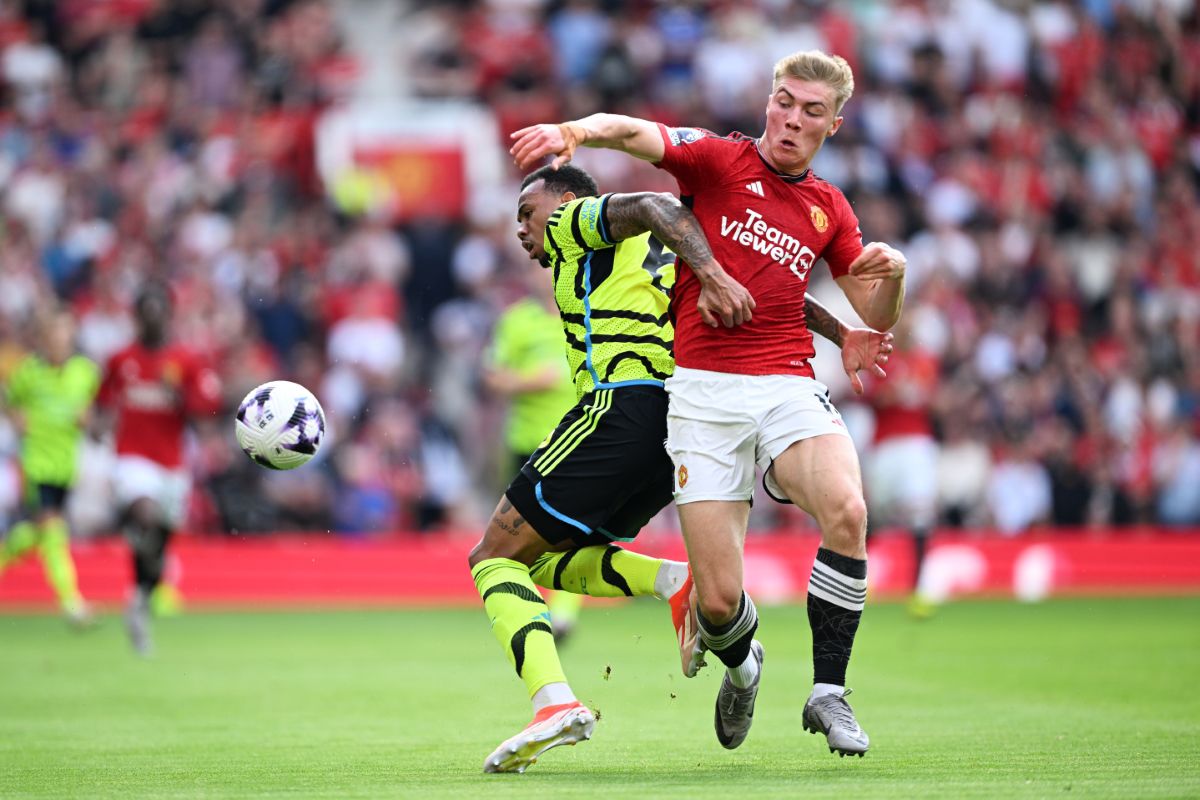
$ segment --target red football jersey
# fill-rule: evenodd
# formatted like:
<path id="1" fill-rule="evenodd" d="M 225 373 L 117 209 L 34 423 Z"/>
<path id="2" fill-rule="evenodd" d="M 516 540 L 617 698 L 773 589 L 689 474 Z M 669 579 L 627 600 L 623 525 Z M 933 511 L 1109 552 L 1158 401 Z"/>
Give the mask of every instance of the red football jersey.
<path id="1" fill-rule="evenodd" d="M 138 341 L 111 357 L 98 397 L 99 403 L 116 411 L 116 452 L 120 455 L 140 455 L 170 469 L 182 465 L 182 437 L 187 418 L 192 415 L 213 415 L 221 409 L 221 387 L 218 375 L 193 352 L 174 344 L 153 350 L 147 349 Z"/>
<path id="2" fill-rule="evenodd" d="M 701 286 L 689 268 L 679 265 L 671 305 L 675 329 L 675 362 L 682 367 L 749 375 L 790 374 L 813 376 L 809 361 L 815 353 L 804 317 L 804 297 L 811 269 L 823 257 L 835 278 L 847 274 L 848 267 L 863 249 L 858 219 L 840 190 L 807 171 L 799 176 L 786 176 L 772 168 L 758 152 L 757 140 L 739 133 L 725 137 L 697 128 L 671 128 L 659 125 L 666 152 L 658 166 L 677 178 L 682 200 L 697 217 L 715 255 L 727 272 L 749 290 L 756 303 L 752 322 L 730 329 L 705 326 L 696 308 Z"/>
<path id="3" fill-rule="evenodd" d="M 939 382 L 940 365 L 937 356 L 921 350 L 902 351 L 897 349 L 890 358 L 886 368 L 888 378 L 874 382 L 870 398 L 875 409 L 877 421 L 874 440 L 877 444 L 892 438 L 907 436 L 933 436 L 931 409 Z"/>

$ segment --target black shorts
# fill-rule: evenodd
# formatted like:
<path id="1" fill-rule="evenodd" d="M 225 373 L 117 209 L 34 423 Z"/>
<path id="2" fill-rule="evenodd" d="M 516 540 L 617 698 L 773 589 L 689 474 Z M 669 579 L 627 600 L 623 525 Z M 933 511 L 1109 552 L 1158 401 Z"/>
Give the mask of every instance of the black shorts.
<path id="1" fill-rule="evenodd" d="M 668 399 L 665 390 L 656 386 L 628 386 L 595 391 L 584 396 L 563 418 L 557 427 L 526 463 L 505 492 L 507 498 L 538 534 L 553 545 L 570 540 L 582 546 L 632 539 L 649 520 L 671 501 L 673 493 L 672 463 L 664 448 Z"/>
<path id="2" fill-rule="evenodd" d="M 27 501 L 30 511 L 34 512 L 41 511 L 60 511 L 64 509 L 69 492 L 69 487 L 53 484 L 35 483 L 27 491 Z"/>

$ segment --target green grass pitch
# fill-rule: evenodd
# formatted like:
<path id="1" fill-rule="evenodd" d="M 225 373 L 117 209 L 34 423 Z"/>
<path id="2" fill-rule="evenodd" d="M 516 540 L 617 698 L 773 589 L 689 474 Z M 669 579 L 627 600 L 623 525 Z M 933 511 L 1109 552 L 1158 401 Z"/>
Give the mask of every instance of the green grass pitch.
<path id="1" fill-rule="evenodd" d="M 74 636 L 56 617 L 0 616 L 0 797 L 206 797 L 700 798 L 1108 797 L 1200 797 L 1200 598 L 1142 600 L 1080 599 L 1032 605 L 979 601 L 952 605 L 928 622 L 912 622 L 898 605 L 869 605 L 850 672 L 854 706 L 874 745 L 865 759 L 840 759 L 827 752 L 823 738 L 803 733 L 798 719 L 810 683 L 809 636 L 803 607 L 763 609 L 760 636 L 766 647 L 764 682 L 752 735 L 738 751 L 724 751 L 715 740 L 711 720 L 719 672 L 711 666 L 691 682 L 681 678 L 665 606 L 651 602 L 590 606 L 562 658 L 576 690 L 601 716 L 593 741 L 549 752 L 524 775 L 482 775 L 484 755 L 528 720 L 528 703 L 479 609 L 280 613 L 195 613 L 156 624 L 158 655 L 141 661 L 128 652 L 118 618 L 108 616 L 94 633 Z"/>

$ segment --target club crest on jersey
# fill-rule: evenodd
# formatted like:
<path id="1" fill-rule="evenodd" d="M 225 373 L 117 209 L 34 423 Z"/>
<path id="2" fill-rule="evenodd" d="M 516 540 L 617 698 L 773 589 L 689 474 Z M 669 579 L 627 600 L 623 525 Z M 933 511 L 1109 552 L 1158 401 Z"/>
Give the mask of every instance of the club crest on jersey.
<path id="1" fill-rule="evenodd" d="M 667 128 L 668 135 L 673 145 L 677 146 L 694 142 L 704 137 L 704 131 L 693 128 Z"/>
<path id="2" fill-rule="evenodd" d="M 688 479 L 688 471 L 685 465 L 681 465 L 678 470 L 678 485 L 681 489 L 686 486 Z"/>
<path id="3" fill-rule="evenodd" d="M 819 206 L 813 205 L 810 210 L 810 217 L 813 225 L 819 233 L 823 233 L 828 229 L 829 223 L 827 215 Z"/>

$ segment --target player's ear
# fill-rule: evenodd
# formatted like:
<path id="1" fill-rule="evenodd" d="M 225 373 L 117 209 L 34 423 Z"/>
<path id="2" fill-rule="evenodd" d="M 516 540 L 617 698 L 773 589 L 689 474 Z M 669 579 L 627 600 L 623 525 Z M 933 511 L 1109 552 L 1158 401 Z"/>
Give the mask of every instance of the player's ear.
<path id="1" fill-rule="evenodd" d="M 573 200 L 578 196 L 573 191 L 567 191 L 561 196 L 560 200 L 560 204 L 564 204 Z"/>
<path id="2" fill-rule="evenodd" d="M 828 137 L 833 136 L 840 128 L 844 120 L 844 117 L 839 115 L 835 119 L 829 130 L 826 135 Z"/>

